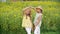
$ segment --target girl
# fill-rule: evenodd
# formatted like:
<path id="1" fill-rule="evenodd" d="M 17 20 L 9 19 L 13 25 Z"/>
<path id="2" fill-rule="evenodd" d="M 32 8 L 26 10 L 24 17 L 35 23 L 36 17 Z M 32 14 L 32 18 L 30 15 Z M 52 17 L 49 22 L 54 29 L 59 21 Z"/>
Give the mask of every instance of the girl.
<path id="1" fill-rule="evenodd" d="M 36 9 L 36 14 L 34 22 L 35 27 L 34 34 L 40 34 L 40 30 L 42 18 L 42 8 L 40 6 L 36 7 L 35 11 Z"/>
<path id="2" fill-rule="evenodd" d="M 23 26 L 26 30 L 27 34 L 31 34 L 32 25 L 31 18 L 31 8 L 29 7 L 28 7 L 24 8 L 23 12 L 24 11 L 22 23 L 22 28 Z"/>

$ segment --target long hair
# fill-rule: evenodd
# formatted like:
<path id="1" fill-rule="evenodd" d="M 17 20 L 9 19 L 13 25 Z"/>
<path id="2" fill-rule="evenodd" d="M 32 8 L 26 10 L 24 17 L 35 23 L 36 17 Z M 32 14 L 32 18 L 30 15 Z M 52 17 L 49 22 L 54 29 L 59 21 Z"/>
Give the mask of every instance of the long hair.
<path id="1" fill-rule="evenodd" d="M 31 12 L 28 14 L 25 13 L 25 9 L 23 12 L 23 15 L 26 15 L 26 20 L 28 15 L 29 16 L 31 20 Z"/>
<path id="2" fill-rule="evenodd" d="M 42 14 L 42 9 L 40 9 L 40 10 Z"/>

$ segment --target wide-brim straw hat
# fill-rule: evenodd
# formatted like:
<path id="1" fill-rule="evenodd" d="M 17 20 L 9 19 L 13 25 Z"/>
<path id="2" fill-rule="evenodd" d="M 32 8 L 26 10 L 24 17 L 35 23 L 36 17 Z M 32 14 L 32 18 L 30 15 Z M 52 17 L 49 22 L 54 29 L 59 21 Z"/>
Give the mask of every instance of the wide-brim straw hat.
<path id="1" fill-rule="evenodd" d="M 43 10 L 41 6 L 37 6 L 36 8 L 38 8 L 42 10 Z"/>
<path id="2" fill-rule="evenodd" d="M 27 9 L 31 9 L 30 5 L 29 7 L 27 7 L 23 8 L 23 12 L 24 11 Z"/>

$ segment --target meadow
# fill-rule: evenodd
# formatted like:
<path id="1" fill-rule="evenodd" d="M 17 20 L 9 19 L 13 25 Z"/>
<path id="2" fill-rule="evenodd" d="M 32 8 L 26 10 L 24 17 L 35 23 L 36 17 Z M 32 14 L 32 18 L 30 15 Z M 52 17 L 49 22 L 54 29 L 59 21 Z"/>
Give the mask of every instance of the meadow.
<path id="1" fill-rule="evenodd" d="M 17 1 L 19 2 L 10 2 L 6 3 L 6 2 L 1 3 L 0 1 L 0 34 L 26 34 L 26 32 L 24 28 L 23 29 L 21 25 L 22 23 L 22 19 L 23 15 L 22 17 L 23 13 L 23 8 L 30 6 L 36 7 L 37 6 L 42 6 L 43 10 L 43 16 L 41 30 L 41 34 L 60 34 L 60 2 L 56 2 L 52 1 L 54 2 L 50 1 L 27 1 L 23 2 L 25 1 L 21 2 Z M 35 12 L 32 8 L 32 21 L 34 21 Z M 31 33 L 33 34 L 33 32 Z"/>

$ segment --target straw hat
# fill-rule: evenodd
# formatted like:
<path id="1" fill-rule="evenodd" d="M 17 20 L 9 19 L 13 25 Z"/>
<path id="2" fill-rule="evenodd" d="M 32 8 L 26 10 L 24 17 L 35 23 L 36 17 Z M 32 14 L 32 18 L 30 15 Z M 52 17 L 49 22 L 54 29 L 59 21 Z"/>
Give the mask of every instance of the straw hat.
<path id="1" fill-rule="evenodd" d="M 41 6 L 39 6 L 35 8 L 41 8 L 39 9 L 43 10 Z"/>
<path id="2" fill-rule="evenodd" d="M 25 11 L 27 9 L 32 8 L 30 6 L 28 7 L 26 7 L 22 10 Z"/>

